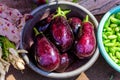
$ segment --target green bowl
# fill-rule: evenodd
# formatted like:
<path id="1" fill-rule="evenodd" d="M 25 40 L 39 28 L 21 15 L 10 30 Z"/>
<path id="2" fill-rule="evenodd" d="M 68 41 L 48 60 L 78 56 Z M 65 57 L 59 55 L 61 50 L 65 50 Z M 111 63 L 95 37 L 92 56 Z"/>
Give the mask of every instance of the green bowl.
<path id="1" fill-rule="evenodd" d="M 111 15 L 115 13 L 120 12 L 120 6 L 117 6 L 113 8 L 106 13 L 101 20 L 98 28 L 97 36 L 98 46 L 102 55 L 109 65 L 117 71 L 120 72 L 120 66 L 115 63 L 110 57 L 106 51 L 103 43 L 102 37 L 102 33 L 104 26 L 105 23 Z"/>

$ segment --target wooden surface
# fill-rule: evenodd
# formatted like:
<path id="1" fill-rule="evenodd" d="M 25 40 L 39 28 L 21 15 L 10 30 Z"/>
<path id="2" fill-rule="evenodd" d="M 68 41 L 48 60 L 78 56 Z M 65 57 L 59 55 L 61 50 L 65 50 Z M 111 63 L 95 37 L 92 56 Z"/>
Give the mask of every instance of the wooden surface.
<path id="1" fill-rule="evenodd" d="M 79 4 L 83 6 L 93 13 L 95 15 L 102 14 L 106 12 L 111 9 L 111 8 L 116 6 L 120 4 L 120 0 L 80 0 Z"/>
<path id="2" fill-rule="evenodd" d="M 94 65 L 85 72 L 90 80 L 109 80 L 111 76 L 113 76 L 113 80 L 120 80 L 120 78 L 119 73 L 111 68 L 106 62 L 101 55 L 100 55 L 98 59 Z M 81 1 L 77 4 L 79 4 L 85 7 L 93 13 L 97 19 L 99 21 L 106 11 L 110 9 L 114 6 L 118 5 L 120 2 L 120 0 L 96 0 L 96 3 L 95 0 L 79 0 Z M 74 80 L 79 76 L 72 77 L 74 78 L 66 79 L 53 79 L 44 77 L 38 74 L 33 71 L 28 67 L 26 65 L 26 69 L 22 72 L 15 69 L 11 66 L 9 70 L 9 71 L 6 76 L 6 80 Z M 31 0 L 0 0 L 0 2 L 4 3 L 11 7 L 16 8 L 21 11 L 24 15 L 24 13 L 28 13 L 33 10 L 36 6 L 33 4 Z M 102 14 L 103 14 L 103 15 L 99 15 Z"/>
<path id="3" fill-rule="evenodd" d="M 93 13 L 95 15 L 102 14 L 111 9 L 111 8 L 120 4 L 120 0 L 79 0 L 78 4 L 83 6 Z M 16 8 L 20 10 L 20 12 L 25 13 L 29 12 L 35 8 L 37 6 L 33 4 L 32 0 L 0 0 L 0 2 L 4 3 L 11 7 Z M 67 0 L 69 1 L 71 0 Z"/>

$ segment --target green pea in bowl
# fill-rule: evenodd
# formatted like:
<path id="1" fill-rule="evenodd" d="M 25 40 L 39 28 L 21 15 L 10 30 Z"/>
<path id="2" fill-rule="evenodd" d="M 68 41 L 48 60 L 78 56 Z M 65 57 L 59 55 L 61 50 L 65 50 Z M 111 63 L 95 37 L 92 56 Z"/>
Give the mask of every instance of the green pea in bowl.
<path id="1" fill-rule="evenodd" d="M 105 14 L 100 22 L 98 29 L 97 36 L 98 46 L 102 55 L 109 65 L 117 71 L 120 72 L 120 6 L 117 6 L 115 7 L 110 10 Z"/>

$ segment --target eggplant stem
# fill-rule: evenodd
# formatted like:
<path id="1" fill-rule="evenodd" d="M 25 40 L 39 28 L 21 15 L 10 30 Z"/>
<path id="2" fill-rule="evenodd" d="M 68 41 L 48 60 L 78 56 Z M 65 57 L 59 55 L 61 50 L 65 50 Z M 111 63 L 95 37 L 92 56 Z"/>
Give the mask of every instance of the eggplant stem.
<path id="1" fill-rule="evenodd" d="M 87 14 L 85 18 L 83 21 L 84 22 L 88 22 L 89 20 L 89 16 Z"/>
<path id="2" fill-rule="evenodd" d="M 58 7 L 57 12 L 57 14 L 52 17 L 54 18 L 58 16 L 62 16 L 66 18 L 67 18 L 66 15 L 67 14 L 72 10 L 68 10 L 62 11 L 60 7 Z"/>
<path id="3" fill-rule="evenodd" d="M 59 6 L 57 11 L 59 15 L 60 13 L 61 15 L 61 11 L 62 11 L 60 7 Z"/>
<path id="4" fill-rule="evenodd" d="M 35 32 L 35 36 L 40 35 L 38 34 L 42 34 L 42 32 L 39 32 L 35 27 L 33 28 Z"/>
<path id="5" fill-rule="evenodd" d="M 46 0 L 47 5 L 49 2 L 50 1 Z"/>
<path id="6" fill-rule="evenodd" d="M 68 10 L 64 11 L 64 13 L 65 15 L 71 12 L 71 10 Z"/>

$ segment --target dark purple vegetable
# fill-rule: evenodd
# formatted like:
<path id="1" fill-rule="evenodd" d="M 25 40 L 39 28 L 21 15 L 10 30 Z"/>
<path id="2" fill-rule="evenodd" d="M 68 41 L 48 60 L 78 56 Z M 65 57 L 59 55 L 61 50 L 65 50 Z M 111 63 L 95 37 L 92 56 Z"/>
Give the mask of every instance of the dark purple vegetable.
<path id="1" fill-rule="evenodd" d="M 42 31 L 43 32 L 48 28 L 52 19 L 53 15 L 54 14 L 50 14 L 49 16 L 48 14 L 48 17 L 42 20 L 38 21 L 35 25 L 36 28 L 39 29 L 40 33 Z"/>
<path id="2" fill-rule="evenodd" d="M 73 43 L 74 37 L 71 27 L 70 29 L 70 25 L 69 25 L 65 15 L 69 12 L 71 11 L 66 10 L 68 11 L 63 11 L 59 8 L 61 7 L 58 7 L 57 14 L 53 16 L 55 17 L 54 18 L 51 24 L 51 31 L 53 38 L 54 39 L 56 44 L 62 52 L 64 52 L 68 50 L 71 46 Z"/>
<path id="3" fill-rule="evenodd" d="M 61 59 L 59 67 L 54 71 L 58 72 L 65 72 L 65 71 L 72 63 L 78 59 L 74 54 L 70 53 L 62 53 L 64 54 L 60 55 L 60 61 Z"/>
<path id="4" fill-rule="evenodd" d="M 37 62 L 37 65 L 42 69 L 46 71 L 52 71 L 59 67 L 60 61 L 60 57 L 58 49 L 54 46 L 55 45 L 51 43 L 42 33 L 38 33 L 36 28 L 34 28 L 34 31 L 38 34 L 36 34 L 35 49 L 35 58 Z"/>
<path id="5" fill-rule="evenodd" d="M 60 60 L 60 66 L 55 70 L 58 72 L 64 72 L 67 67 L 68 67 L 69 63 L 69 58 L 67 53 L 65 53 L 60 56 L 61 60 L 60 58 L 61 62 Z"/>
<path id="6" fill-rule="evenodd" d="M 94 52 L 96 45 L 96 40 L 94 31 L 94 27 L 92 23 L 89 21 L 88 20 L 88 15 L 87 15 L 85 20 L 87 20 L 83 22 L 82 27 L 82 34 L 77 41 L 77 43 L 75 45 L 75 53 L 81 60 L 81 58 L 90 57 Z"/>
<path id="7" fill-rule="evenodd" d="M 71 17 L 71 19 L 70 17 L 68 21 L 70 25 L 70 26 L 72 29 L 75 35 L 77 35 L 79 31 L 79 30 L 81 27 L 82 23 L 81 19 L 80 19 L 77 17 Z"/>

